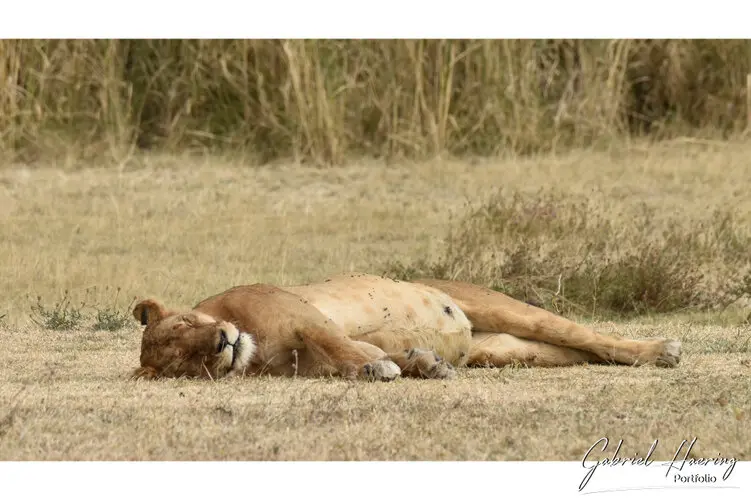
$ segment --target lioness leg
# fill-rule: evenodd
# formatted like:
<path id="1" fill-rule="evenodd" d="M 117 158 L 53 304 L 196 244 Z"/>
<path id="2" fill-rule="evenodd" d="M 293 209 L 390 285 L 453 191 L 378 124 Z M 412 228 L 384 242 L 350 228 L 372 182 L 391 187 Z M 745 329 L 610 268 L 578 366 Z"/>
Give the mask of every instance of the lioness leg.
<path id="1" fill-rule="evenodd" d="M 604 335 L 549 312 L 516 300 L 503 294 L 484 287 L 466 283 L 440 280 L 419 280 L 424 284 L 441 290 L 449 295 L 460 306 L 474 327 L 472 331 L 506 333 L 521 338 L 587 351 L 606 361 L 636 365 L 650 363 L 670 367 L 676 366 L 680 358 L 680 342 L 664 339 L 634 340 Z"/>
<path id="2" fill-rule="evenodd" d="M 446 332 L 435 329 L 415 327 L 410 329 L 377 330 L 357 337 L 359 341 L 372 345 L 387 353 L 388 357 L 400 367 L 403 375 L 420 378 L 436 378 L 440 379 L 451 378 L 455 376 L 454 364 L 461 367 L 466 361 L 472 341 L 471 333 L 468 329 L 464 331 Z"/>
<path id="3" fill-rule="evenodd" d="M 604 361 L 593 353 L 576 349 L 535 341 L 523 339 L 508 334 L 486 333 L 474 333 L 467 366 L 500 367 L 513 364 L 519 364 L 531 367 L 546 367 L 567 366 L 586 363 L 600 363 Z"/>
<path id="4" fill-rule="evenodd" d="M 317 358 L 334 366 L 341 375 L 348 378 L 360 377 L 373 380 L 392 380 L 399 376 L 401 371 L 398 365 L 391 361 L 387 355 L 379 349 L 376 351 L 348 338 L 336 329 L 332 323 L 328 323 L 329 328 L 323 329 L 309 326 L 298 331 L 298 335 L 303 341 L 307 349 Z"/>
<path id="5" fill-rule="evenodd" d="M 235 323 L 239 329 L 255 335 L 257 343 L 256 363 L 272 372 L 278 367 L 289 371 L 294 351 L 304 348 L 311 357 L 307 369 L 314 372 L 317 364 L 331 366 L 342 376 L 349 378 L 357 377 L 380 380 L 392 380 L 400 374 L 400 368 L 381 353 L 366 352 L 335 323 L 327 318 L 317 309 L 298 296 L 271 285 L 256 284 L 247 286 L 236 287 L 224 293 L 207 299 L 198 304 L 195 309 L 211 316 Z"/>
<path id="6" fill-rule="evenodd" d="M 368 342 L 356 342 L 361 349 L 373 357 L 382 359 L 386 358 L 397 365 L 401 371 L 401 375 L 410 377 L 421 378 L 447 379 L 455 377 L 455 371 L 452 365 L 445 361 L 432 350 L 417 348 L 412 348 L 393 353 L 386 353 L 378 347 Z"/>

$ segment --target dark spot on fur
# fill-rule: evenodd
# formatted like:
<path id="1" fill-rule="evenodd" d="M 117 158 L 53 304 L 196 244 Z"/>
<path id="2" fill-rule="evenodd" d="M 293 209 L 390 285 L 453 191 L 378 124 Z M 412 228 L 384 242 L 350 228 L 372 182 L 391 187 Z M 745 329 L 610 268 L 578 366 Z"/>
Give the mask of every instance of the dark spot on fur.
<path id="1" fill-rule="evenodd" d="M 450 306 L 445 306 L 443 310 L 445 314 L 446 314 L 451 317 L 453 317 L 453 312 Z"/>
<path id="2" fill-rule="evenodd" d="M 325 279 L 324 282 L 329 282 L 332 280 L 330 279 Z"/>

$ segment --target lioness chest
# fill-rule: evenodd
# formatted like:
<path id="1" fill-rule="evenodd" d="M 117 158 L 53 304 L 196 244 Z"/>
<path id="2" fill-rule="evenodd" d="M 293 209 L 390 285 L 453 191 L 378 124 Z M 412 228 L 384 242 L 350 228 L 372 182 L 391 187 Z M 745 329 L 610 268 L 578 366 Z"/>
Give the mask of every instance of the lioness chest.
<path id="1" fill-rule="evenodd" d="M 321 283 L 299 286 L 285 287 L 285 290 L 302 297 L 345 331 L 350 337 L 355 338 L 375 332 L 390 332 L 416 330 L 431 330 L 441 334 L 455 334 L 469 335 L 471 324 L 463 312 L 448 295 L 438 290 L 422 285 L 364 274 L 335 276 Z"/>

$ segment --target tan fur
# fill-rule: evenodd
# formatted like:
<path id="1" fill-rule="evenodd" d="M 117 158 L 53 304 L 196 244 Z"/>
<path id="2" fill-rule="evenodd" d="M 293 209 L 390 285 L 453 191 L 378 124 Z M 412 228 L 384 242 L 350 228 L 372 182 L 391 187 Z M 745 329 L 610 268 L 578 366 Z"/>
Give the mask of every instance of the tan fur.
<path id="1" fill-rule="evenodd" d="M 132 310 L 135 318 L 146 323 L 141 348 L 141 366 L 133 375 L 142 378 L 189 376 L 200 377 L 264 374 L 292 376 L 336 375 L 388 381 L 399 375 L 446 379 L 454 376 L 453 366 L 501 366 L 515 362 L 530 366 L 562 366 L 580 363 L 610 362 L 635 365 L 649 363 L 675 367 L 680 357 L 680 343 L 660 339 L 643 341 L 603 335 L 568 320 L 486 288 L 461 282 L 434 280 L 407 282 L 363 274 L 335 276 L 320 283 L 287 287 L 259 284 L 235 287 L 199 302 L 191 311 L 182 314 L 171 311 L 152 298 L 141 302 Z"/>

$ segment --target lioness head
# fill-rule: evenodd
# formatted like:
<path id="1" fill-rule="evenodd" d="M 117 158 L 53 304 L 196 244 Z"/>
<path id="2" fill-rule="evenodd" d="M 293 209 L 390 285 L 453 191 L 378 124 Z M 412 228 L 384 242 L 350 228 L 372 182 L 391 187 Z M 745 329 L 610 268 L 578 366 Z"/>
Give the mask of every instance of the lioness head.
<path id="1" fill-rule="evenodd" d="M 246 333 L 242 333 L 231 323 L 217 320 L 205 314 L 194 311 L 183 313 L 168 311 L 161 303 L 149 298 L 137 304 L 133 310 L 133 316 L 145 326 L 142 339 L 140 359 L 141 366 L 132 374 L 136 378 L 176 377 L 194 377 L 217 378 L 229 375 L 242 374 L 249 364 L 255 351 L 254 340 Z"/>

